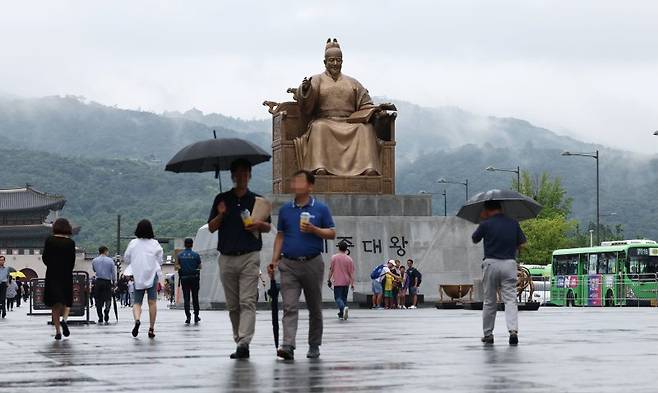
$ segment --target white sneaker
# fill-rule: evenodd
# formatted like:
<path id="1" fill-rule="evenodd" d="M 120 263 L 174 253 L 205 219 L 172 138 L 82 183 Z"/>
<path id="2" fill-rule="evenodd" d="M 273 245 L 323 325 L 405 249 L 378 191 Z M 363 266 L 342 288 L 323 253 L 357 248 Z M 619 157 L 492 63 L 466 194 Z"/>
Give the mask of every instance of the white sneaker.
<path id="1" fill-rule="evenodd" d="M 417 307 L 413 305 L 408 308 L 410 309 L 416 309 Z"/>
<path id="2" fill-rule="evenodd" d="M 343 314 L 343 320 L 347 320 L 348 318 L 349 311 L 349 307 L 345 306 L 347 307 L 344 307 Z"/>

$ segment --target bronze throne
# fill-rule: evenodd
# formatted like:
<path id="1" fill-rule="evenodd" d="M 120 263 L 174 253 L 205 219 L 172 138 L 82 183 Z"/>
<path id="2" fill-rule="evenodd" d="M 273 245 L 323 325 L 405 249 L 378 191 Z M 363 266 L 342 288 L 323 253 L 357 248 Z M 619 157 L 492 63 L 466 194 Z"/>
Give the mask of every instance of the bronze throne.
<path id="1" fill-rule="evenodd" d="M 370 118 L 369 122 L 374 125 L 378 140 L 381 146 L 380 155 L 381 168 L 382 174 L 375 176 L 346 176 L 320 175 L 316 176 L 315 193 L 368 194 L 395 194 L 395 120 L 397 115 L 395 106 L 391 104 L 381 104 Z M 272 146 L 273 194 L 285 194 L 290 193 L 290 179 L 295 171 L 299 170 L 300 166 L 295 147 L 294 140 L 304 134 L 307 130 L 310 119 L 303 116 L 296 101 L 278 103 L 270 101 L 266 101 L 262 104 L 269 107 L 269 112 L 273 115 L 272 126 Z"/>

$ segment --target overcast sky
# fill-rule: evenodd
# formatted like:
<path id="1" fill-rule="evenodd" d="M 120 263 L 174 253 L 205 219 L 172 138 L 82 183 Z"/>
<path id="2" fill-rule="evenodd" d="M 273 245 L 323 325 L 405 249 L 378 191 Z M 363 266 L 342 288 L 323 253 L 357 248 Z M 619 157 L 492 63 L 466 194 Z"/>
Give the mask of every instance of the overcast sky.
<path id="1" fill-rule="evenodd" d="M 326 1 L 322 2 L 250 1 L 58 1 L 5 1 L 0 9 L 0 92 L 24 96 L 76 94 L 109 105 L 154 111 L 198 109 L 247 118 L 265 118 L 268 112 L 260 104 L 264 99 L 286 100 L 285 88 L 298 85 L 304 76 L 321 72 L 324 43 L 329 36 L 338 38 L 344 53 L 343 72 L 357 78 L 375 95 L 410 101 L 425 106 L 456 106 L 479 114 L 516 117 L 585 140 L 650 153 L 658 148 L 658 137 L 650 136 L 658 127 L 658 2 L 652 1 L 406 1 Z"/>

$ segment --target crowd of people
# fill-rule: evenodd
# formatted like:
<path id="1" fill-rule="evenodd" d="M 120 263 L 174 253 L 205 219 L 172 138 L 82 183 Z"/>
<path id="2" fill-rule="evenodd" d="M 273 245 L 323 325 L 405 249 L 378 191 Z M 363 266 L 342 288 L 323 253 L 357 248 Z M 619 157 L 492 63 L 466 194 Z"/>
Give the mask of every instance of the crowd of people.
<path id="1" fill-rule="evenodd" d="M 377 309 L 383 308 L 388 309 L 413 309 L 417 308 L 419 287 L 422 281 L 422 274 L 414 266 L 414 260 L 408 259 L 406 268 L 402 265 L 400 260 L 394 260 L 390 259 L 386 264 L 382 264 L 375 267 L 371 274 L 373 295 L 372 308 Z"/>
<path id="2" fill-rule="evenodd" d="M 315 179 L 313 173 L 301 170 L 293 175 L 291 185 L 295 199 L 282 205 L 278 213 L 277 232 L 274 240 L 272 260 L 267 269 L 272 285 L 280 290 L 283 306 L 283 339 L 276 356 L 285 360 L 294 360 L 298 322 L 300 297 L 303 292 L 309 313 L 308 346 L 307 358 L 319 358 L 323 334 L 322 289 L 325 266 L 323 259 L 324 240 L 336 238 L 335 225 L 329 208 L 311 195 Z M 258 220 L 251 217 L 258 195 L 249 190 L 248 184 L 251 178 L 251 164 L 246 160 L 237 160 L 230 166 L 234 188 L 215 197 L 208 220 L 208 230 L 218 236 L 220 279 L 223 285 L 236 350 L 230 356 L 233 360 L 250 358 L 250 344 L 255 332 L 256 306 L 260 276 L 260 252 L 262 248 L 262 233 L 271 231 L 271 219 Z M 98 257 L 91 263 L 95 272 L 94 294 L 99 323 L 108 323 L 110 302 L 113 286 L 123 303 L 132 305 L 134 322 L 132 336 L 137 338 L 140 330 L 143 298 L 147 297 L 149 319 L 148 338 L 154 338 L 159 284 L 162 277 L 163 250 L 156 238 L 151 221 L 144 219 L 139 222 L 123 256 L 124 278 L 118 278 L 115 263 L 108 255 L 107 247 L 100 247 Z M 473 242 L 484 240 L 485 260 L 483 264 L 484 282 L 483 343 L 492 344 L 496 308 L 496 292 L 500 292 L 506 304 L 505 309 L 511 344 L 519 343 L 514 291 L 516 276 L 514 255 L 525 239 L 518 223 L 503 214 L 499 203 L 485 203 L 484 221 L 473 235 Z M 53 224 L 53 233 L 45 242 L 42 258 L 47 267 L 45 289 L 45 304 L 51 307 L 56 340 L 70 335 L 67 320 L 72 301 L 72 274 L 75 257 L 75 244 L 71 238 L 71 225 L 65 218 L 58 218 Z M 390 260 L 371 271 L 373 298 L 372 308 L 416 308 L 422 276 L 410 258 L 404 267 L 400 260 Z M 190 324 L 193 311 L 195 324 L 200 322 L 198 294 L 202 259 L 192 248 L 192 239 L 185 239 L 185 250 L 177 256 L 177 266 L 184 299 L 185 323 Z M 354 262 L 348 254 L 348 245 L 343 241 L 338 244 L 338 251 L 331 259 L 328 285 L 333 288 L 339 319 L 348 320 L 347 294 L 350 288 L 354 291 L 355 277 Z M 0 291 L 7 292 L 7 280 L 2 281 L 3 260 L 0 256 Z M 174 284 L 170 280 L 170 292 Z"/>

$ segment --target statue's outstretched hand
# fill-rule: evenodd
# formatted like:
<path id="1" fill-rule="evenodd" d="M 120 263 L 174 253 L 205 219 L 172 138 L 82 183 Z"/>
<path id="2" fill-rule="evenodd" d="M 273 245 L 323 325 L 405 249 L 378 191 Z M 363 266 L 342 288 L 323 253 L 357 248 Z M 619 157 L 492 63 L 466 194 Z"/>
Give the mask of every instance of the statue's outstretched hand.
<path id="1" fill-rule="evenodd" d="M 307 78 L 305 77 L 302 82 L 302 92 L 305 93 L 308 91 L 311 85 L 312 76 Z"/>

